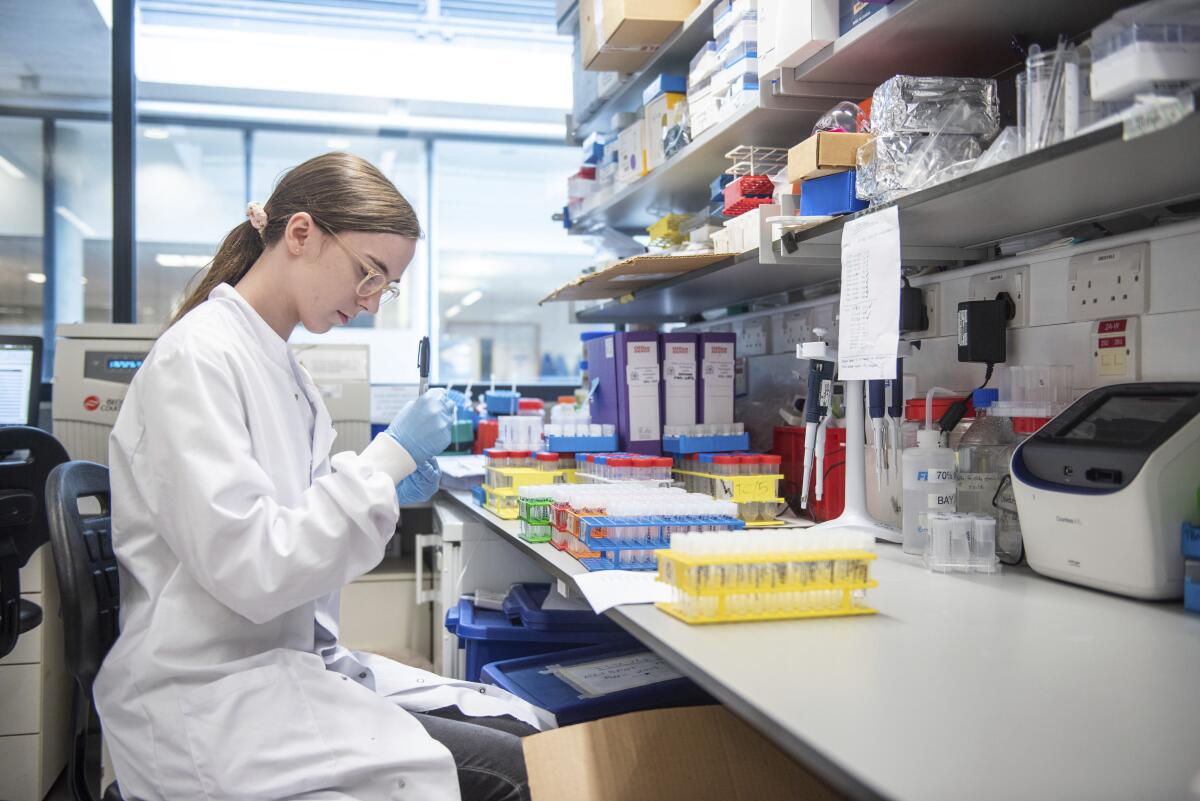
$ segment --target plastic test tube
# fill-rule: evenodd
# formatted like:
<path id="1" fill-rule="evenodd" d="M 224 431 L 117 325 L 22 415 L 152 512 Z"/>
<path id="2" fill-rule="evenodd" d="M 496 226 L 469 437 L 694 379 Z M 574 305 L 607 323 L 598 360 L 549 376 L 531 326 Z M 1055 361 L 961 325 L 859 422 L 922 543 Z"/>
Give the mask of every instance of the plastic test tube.
<path id="1" fill-rule="evenodd" d="M 537 468 L 543 471 L 554 471 L 559 469 L 559 458 L 558 454 L 550 452 L 539 452 L 536 456 Z"/>

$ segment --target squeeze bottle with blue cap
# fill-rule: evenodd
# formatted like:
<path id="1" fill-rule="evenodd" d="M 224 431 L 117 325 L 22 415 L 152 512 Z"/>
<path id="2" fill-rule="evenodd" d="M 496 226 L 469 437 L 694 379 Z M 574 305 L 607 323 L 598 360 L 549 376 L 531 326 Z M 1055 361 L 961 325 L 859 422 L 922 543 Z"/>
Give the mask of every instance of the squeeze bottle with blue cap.
<path id="1" fill-rule="evenodd" d="M 996 519 L 999 513 L 992 503 L 1001 482 L 1008 472 L 1012 446 L 1016 440 L 1010 419 L 991 415 L 988 408 L 999 399 L 998 391 L 993 388 L 976 389 L 971 399 L 977 415 L 975 421 L 962 436 L 957 447 L 957 512 L 984 514 Z"/>
<path id="2" fill-rule="evenodd" d="M 918 556 L 923 554 L 929 531 L 928 514 L 956 511 L 955 452 L 941 446 L 939 430 L 928 427 L 917 432 L 917 447 L 904 449 L 901 459 L 903 496 L 902 511 L 902 551 Z"/>

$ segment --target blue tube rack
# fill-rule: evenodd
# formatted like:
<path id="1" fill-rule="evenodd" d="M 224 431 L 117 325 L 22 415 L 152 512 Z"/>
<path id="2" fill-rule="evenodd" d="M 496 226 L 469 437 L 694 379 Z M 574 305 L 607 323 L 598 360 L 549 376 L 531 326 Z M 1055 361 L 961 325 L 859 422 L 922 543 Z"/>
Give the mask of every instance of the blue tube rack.
<path id="1" fill-rule="evenodd" d="M 545 450 L 556 453 L 604 453 L 616 451 L 618 446 L 617 435 L 607 436 L 547 436 Z"/>
<path id="2" fill-rule="evenodd" d="M 666 438 L 662 440 L 664 452 L 676 454 L 706 453 L 717 453 L 749 450 L 749 433 L 744 433 L 739 435 L 724 435 L 704 437 L 695 437 L 687 436 Z"/>
<path id="3" fill-rule="evenodd" d="M 675 526 L 719 526 L 725 529 L 743 529 L 746 523 L 738 518 L 685 516 L 658 516 L 613 518 L 602 516 L 585 516 L 579 518 L 580 542 L 593 551 L 601 553 L 601 557 L 586 557 L 578 560 L 589 571 L 619 569 L 649 571 L 657 570 L 657 559 L 652 555 L 648 557 L 635 557 L 632 552 L 651 551 L 670 547 L 670 537 L 663 532 L 664 528 Z M 592 529 L 631 528 L 652 528 L 658 528 L 658 537 L 638 542 L 614 542 L 607 537 L 592 536 Z"/>

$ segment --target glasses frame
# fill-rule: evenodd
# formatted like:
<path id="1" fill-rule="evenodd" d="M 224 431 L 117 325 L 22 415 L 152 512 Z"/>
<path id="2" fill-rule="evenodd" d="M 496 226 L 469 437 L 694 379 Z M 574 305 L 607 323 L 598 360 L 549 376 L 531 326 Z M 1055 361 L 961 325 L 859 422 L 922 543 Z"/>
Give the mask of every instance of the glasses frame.
<path id="1" fill-rule="evenodd" d="M 336 243 L 353 259 L 366 274 L 359 282 L 356 288 L 356 293 L 359 297 L 366 298 L 380 292 L 380 306 L 398 298 L 400 293 L 399 282 L 387 280 L 387 276 L 368 261 L 355 250 L 349 246 L 334 231 L 327 231 Z M 366 289 L 366 285 L 378 276 L 383 278 L 385 282 L 383 286 L 377 289 Z"/>

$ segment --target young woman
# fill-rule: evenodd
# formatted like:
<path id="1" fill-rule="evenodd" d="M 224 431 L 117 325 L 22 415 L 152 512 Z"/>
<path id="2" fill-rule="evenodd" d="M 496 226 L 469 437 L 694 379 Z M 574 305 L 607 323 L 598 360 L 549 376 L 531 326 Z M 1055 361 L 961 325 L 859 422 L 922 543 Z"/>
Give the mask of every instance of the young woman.
<path id="1" fill-rule="evenodd" d="M 120 569 L 122 631 L 96 679 L 95 699 L 123 796 L 144 801 L 327 799 L 445 801 L 467 799 L 527 799 L 520 736 L 552 724 L 545 712 L 493 687 L 446 679 L 372 654 L 349 651 L 338 644 L 338 590 L 379 563 L 398 520 L 398 504 L 425 500 L 436 491 L 439 475 L 434 456 L 448 445 L 451 406 L 443 391 L 432 390 L 406 408 L 363 452 L 330 453 L 334 432 L 319 392 L 292 355 L 286 341 L 297 323 L 319 334 L 387 301 L 413 255 L 420 228 L 411 206 L 379 171 L 358 157 L 333 152 L 303 163 L 284 176 L 265 205 L 250 204 L 247 220 L 227 235 L 209 268 L 136 374 L 110 439 L 113 538 Z"/>

